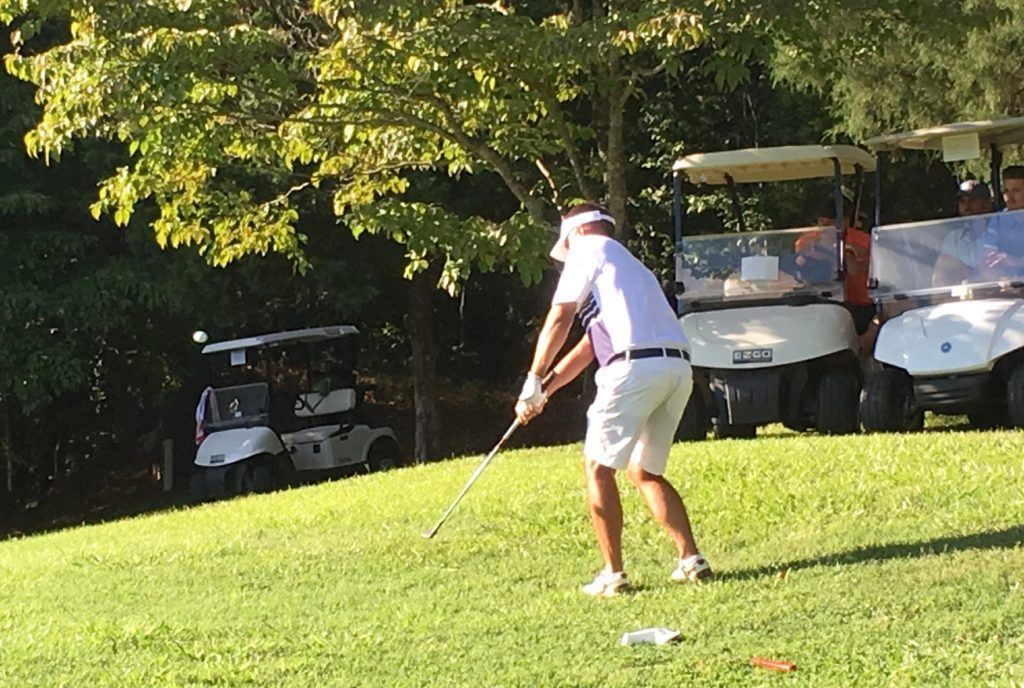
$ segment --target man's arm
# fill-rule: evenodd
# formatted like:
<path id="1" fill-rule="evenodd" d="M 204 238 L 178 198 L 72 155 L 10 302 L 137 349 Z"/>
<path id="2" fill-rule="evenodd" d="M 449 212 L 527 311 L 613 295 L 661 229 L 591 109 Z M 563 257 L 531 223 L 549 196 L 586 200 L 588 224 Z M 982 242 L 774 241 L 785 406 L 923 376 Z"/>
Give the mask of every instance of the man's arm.
<path id="1" fill-rule="evenodd" d="M 540 404 L 534 405 L 527 404 L 520 401 L 515 408 L 516 415 L 520 423 L 525 425 L 542 412 L 547 399 L 555 392 L 575 379 L 594 359 L 594 353 L 589 338 L 585 335 L 558 363 L 554 368 L 552 378 L 544 390 L 544 399 Z"/>
<path id="2" fill-rule="evenodd" d="M 845 253 L 847 273 L 853 275 L 861 275 L 867 273 L 869 268 L 869 252 L 862 247 L 853 245 L 847 245 Z"/>
<path id="3" fill-rule="evenodd" d="M 939 287 L 952 286 L 970 278 L 972 271 L 967 265 L 957 258 L 944 252 L 938 258 L 933 269 L 932 286 Z"/>
<path id="4" fill-rule="evenodd" d="M 583 336 L 580 340 L 555 366 L 553 378 L 545 390 L 548 396 L 570 383 L 592 363 L 595 357 L 591 342 L 588 336 Z"/>
<path id="5" fill-rule="evenodd" d="M 552 305 L 547 316 L 539 337 L 530 371 L 539 377 L 543 377 L 551 367 L 555 357 L 565 343 L 572 325 L 577 305 L 573 303 L 560 303 Z"/>

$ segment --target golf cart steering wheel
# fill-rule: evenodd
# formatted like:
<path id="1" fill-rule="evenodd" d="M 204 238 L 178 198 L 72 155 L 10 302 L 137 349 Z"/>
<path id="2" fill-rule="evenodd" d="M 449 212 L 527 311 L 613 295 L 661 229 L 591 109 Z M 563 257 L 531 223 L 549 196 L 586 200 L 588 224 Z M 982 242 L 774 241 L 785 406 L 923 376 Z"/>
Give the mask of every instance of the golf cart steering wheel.
<path id="1" fill-rule="evenodd" d="M 306 399 L 304 394 L 299 394 L 296 398 L 296 402 L 293 408 L 294 411 L 298 411 L 304 408 L 314 415 L 316 414 L 316 410 L 326 397 L 325 395 L 321 395 L 320 400 L 314 405 L 310 405 Z"/>

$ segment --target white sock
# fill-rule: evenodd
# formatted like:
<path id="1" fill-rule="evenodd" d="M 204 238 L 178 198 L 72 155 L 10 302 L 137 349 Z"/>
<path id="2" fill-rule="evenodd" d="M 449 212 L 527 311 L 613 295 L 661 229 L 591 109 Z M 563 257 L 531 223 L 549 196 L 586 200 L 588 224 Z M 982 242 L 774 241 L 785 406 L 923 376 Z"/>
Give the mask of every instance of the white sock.
<path id="1" fill-rule="evenodd" d="M 679 560 L 680 566 L 685 569 L 688 569 L 694 566 L 699 560 L 703 559 L 703 555 L 698 552 L 698 553 L 685 558 Z"/>

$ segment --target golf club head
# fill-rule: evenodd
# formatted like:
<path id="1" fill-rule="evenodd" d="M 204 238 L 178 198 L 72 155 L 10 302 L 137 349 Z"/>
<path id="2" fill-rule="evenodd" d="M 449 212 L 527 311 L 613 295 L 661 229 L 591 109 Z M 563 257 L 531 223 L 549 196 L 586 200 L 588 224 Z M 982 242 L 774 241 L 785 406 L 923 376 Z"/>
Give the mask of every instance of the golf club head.
<path id="1" fill-rule="evenodd" d="M 433 528 L 429 530 L 422 533 L 423 538 L 428 539 L 432 539 L 437 532 L 437 528 Z"/>

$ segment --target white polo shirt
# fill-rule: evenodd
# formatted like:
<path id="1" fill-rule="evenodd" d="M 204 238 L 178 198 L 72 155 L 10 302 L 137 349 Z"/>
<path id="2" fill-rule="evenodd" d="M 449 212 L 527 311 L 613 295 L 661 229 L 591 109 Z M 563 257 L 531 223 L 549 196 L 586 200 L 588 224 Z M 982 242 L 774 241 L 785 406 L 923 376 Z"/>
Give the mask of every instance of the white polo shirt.
<path id="1" fill-rule="evenodd" d="M 587 304 L 587 317 L 584 324 L 593 343 L 597 359 L 603 366 L 612 354 L 634 349 L 654 347 L 689 348 L 685 335 L 655 276 L 621 244 L 610 237 L 590 234 L 573 237 L 552 304 L 574 303 L 578 312 Z M 593 327 L 599 327 L 602 331 L 595 333 Z M 587 303 L 591 295 L 594 303 Z"/>

